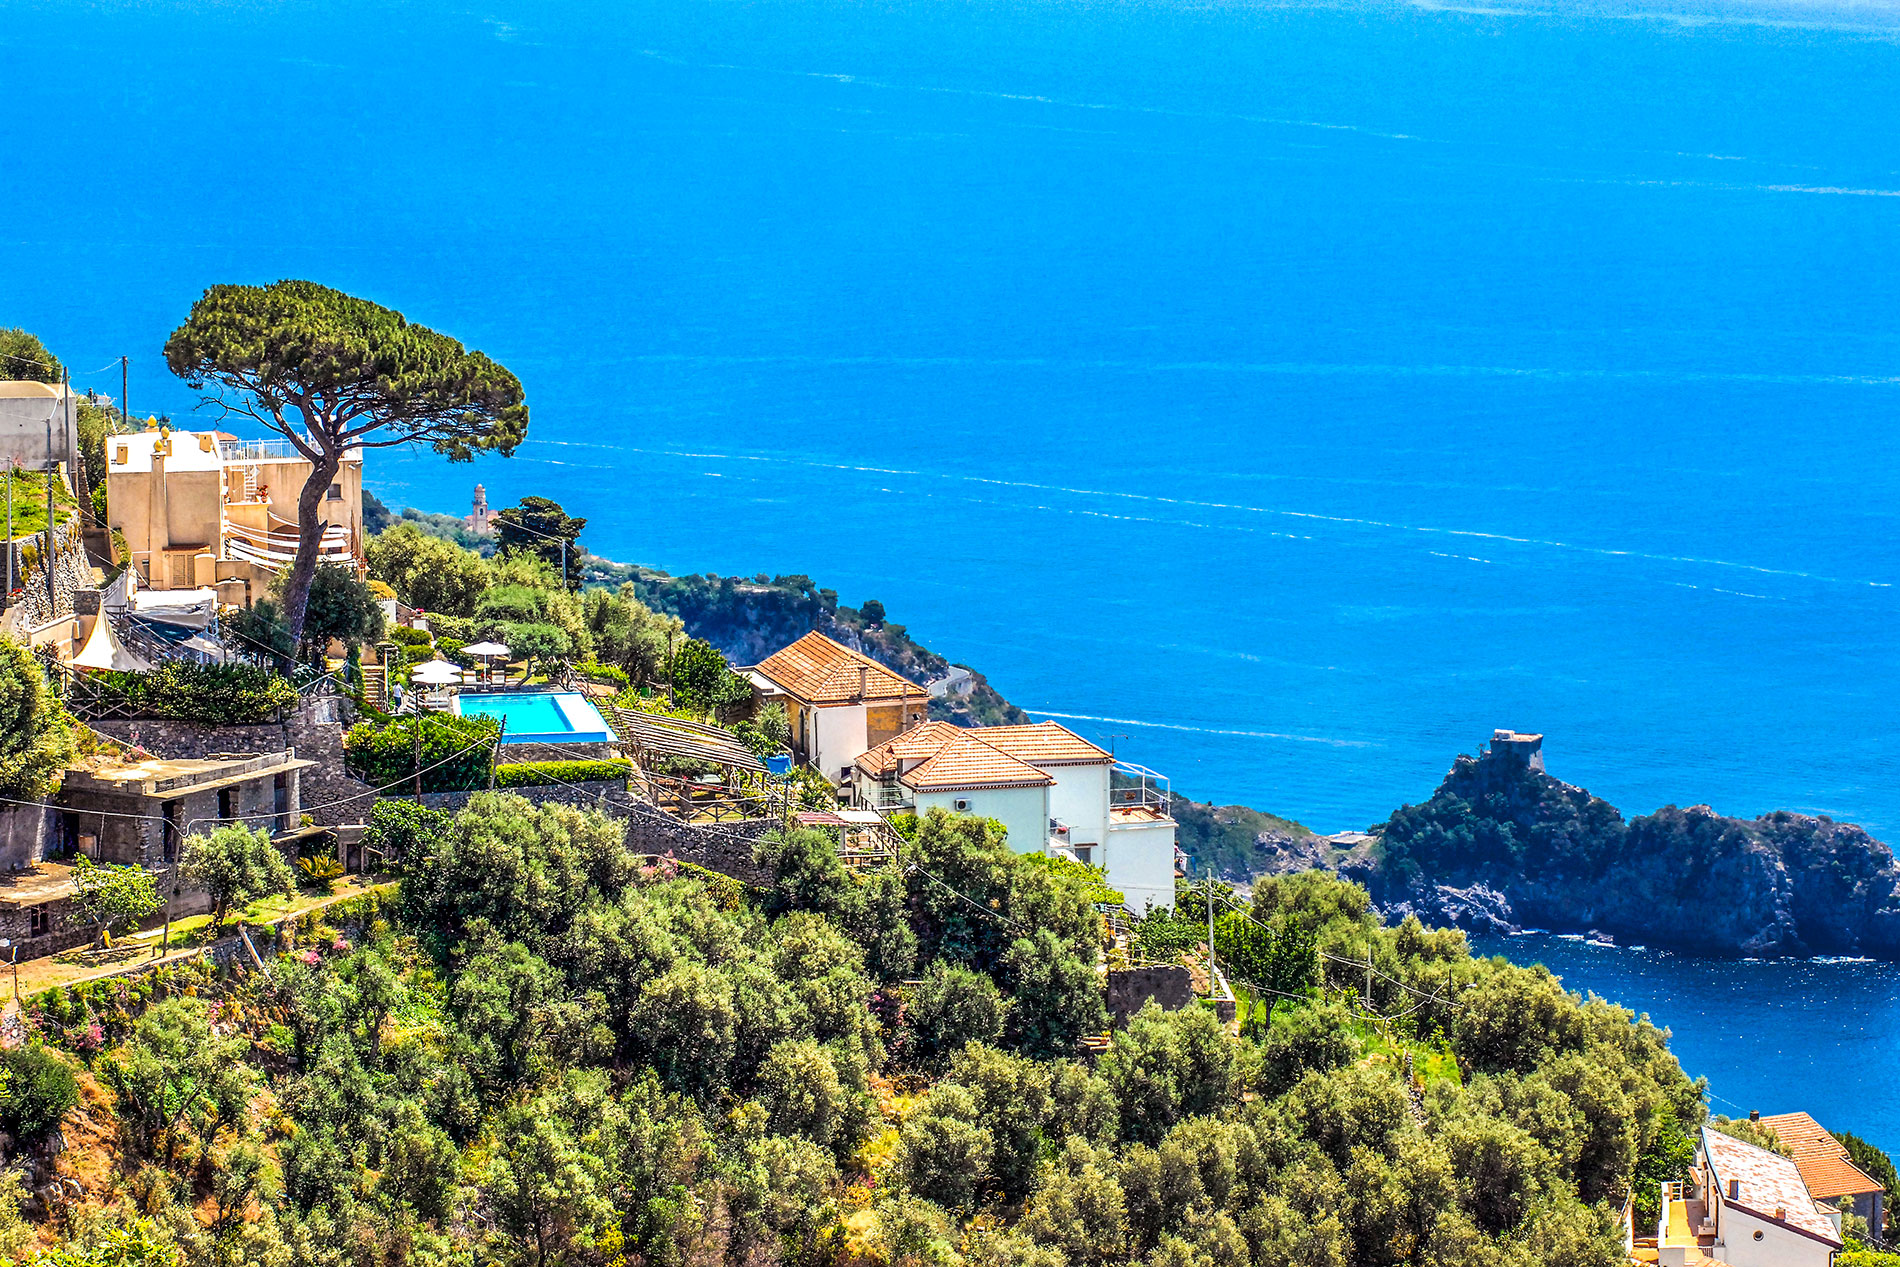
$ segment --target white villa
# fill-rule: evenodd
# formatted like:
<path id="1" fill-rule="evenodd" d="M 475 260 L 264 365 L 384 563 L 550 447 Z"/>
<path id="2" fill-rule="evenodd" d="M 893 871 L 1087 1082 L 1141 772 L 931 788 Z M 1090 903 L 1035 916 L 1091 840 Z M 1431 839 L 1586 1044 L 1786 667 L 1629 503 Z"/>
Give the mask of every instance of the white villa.
<path id="1" fill-rule="evenodd" d="M 1152 771 L 1125 763 L 1057 723 L 968 729 L 930 720 L 871 749 L 856 759 L 852 793 L 859 804 L 887 811 L 942 809 L 996 819 L 1006 827 L 1010 843 L 1020 852 L 1043 850 L 1104 868 L 1110 886 L 1122 892 L 1131 911 L 1173 906 L 1176 822 L 1169 816 L 1167 782 Z"/>
<path id="2" fill-rule="evenodd" d="M 1735 1267 L 1828 1267 L 1843 1244 L 1841 1213 L 1813 1197 L 1795 1161 L 1704 1126 L 1696 1159 L 1694 1180 L 1687 1184 L 1665 1184 L 1655 1254 L 1660 1267 L 1706 1267 L 1717 1263 Z"/>
<path id="3" fill-rule="evenodd" d="M 870 749 L 924 722 L 929 701 L 926 690 L 866 656 L 813 630 L 748 672 L 759 705 L 782 704 L 790 721 L 794 755 L 838 783 L 850 780 L 855 761 Z"/>

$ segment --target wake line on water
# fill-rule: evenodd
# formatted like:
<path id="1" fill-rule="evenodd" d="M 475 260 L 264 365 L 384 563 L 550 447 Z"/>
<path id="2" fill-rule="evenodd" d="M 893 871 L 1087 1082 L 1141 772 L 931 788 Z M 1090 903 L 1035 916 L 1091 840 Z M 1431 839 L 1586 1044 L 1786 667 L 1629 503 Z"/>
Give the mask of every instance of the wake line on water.
<path id="1" fill-rule="evenodd" d="M 1127 718 L 1055 712 L 1040 709 L 1024 708 L 1025 712 L 1035 716 L 1071 720 L 1082 720 L 1223 736 L 1283 740 L 1337 747 L 1368 748 L 1380 746 L 1370 742 L 1272 732 L 1204 727 Z"/>
<path id="2" fill-rule="evenodd" d="M 925 368 L 977 366 L 1003 368 L 1169 372 L 1206 372 L 1279 375 L 1406 377 L 1495 377 L 1549 381 L 1620 381 L 1686 383 L 1706 382 L 1809 386 L 1818 385 L 1900 387 L 1900 375 L 1778 374 L 1720 371 L 1621 370 L 1445 364 L 1408 365 L 1375 363 L 1083 360 L 1036 357 L 1016 358 L 960 357 L 757 355 L 703 355 L 670 353 L 641 355 L 590 362 L 596 365 L 624 363 L 727 365 L 807 365 L 817 367 L 891 366 Z"/>
<path id="3" fill-rule="evenodd" d="M 1406 533 L 1492 541 L 1614 558 L 1733 569 L 1756 574 L 1872 588 L 1892 588 L 1893 582 L 1830 576 L 1797 570 L 1693 556 L 1673 556 L 1475 530 L 1413 525 L 1363 518 L 1234 503 L 1224 503 L 1114 490 L 1100 490 L 919 470 L 872 467 L 766 455 L 672 450 L 572 441 L 533 441 L 529 442 L 671 457 L 784 464 L 809 468 L 918 477 L 1045 492 L 1118 499 L 1273 516 Z"/>

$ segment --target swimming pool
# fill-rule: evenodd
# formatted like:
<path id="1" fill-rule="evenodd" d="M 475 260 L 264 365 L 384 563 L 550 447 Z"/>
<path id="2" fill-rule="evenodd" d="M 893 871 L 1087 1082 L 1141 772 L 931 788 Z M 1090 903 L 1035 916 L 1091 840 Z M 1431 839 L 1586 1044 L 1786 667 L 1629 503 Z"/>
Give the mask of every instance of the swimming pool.
<path id="1" fill-rule="evenodd" d="M 575 692 L 465 693 L 454 698 L 454 711 L 461 716 L 482 715 L 495 718 L 504 725 L 500 743 L 580 743 L 613 742 L 615 737 L 598 711 L 585 697 Z"/>

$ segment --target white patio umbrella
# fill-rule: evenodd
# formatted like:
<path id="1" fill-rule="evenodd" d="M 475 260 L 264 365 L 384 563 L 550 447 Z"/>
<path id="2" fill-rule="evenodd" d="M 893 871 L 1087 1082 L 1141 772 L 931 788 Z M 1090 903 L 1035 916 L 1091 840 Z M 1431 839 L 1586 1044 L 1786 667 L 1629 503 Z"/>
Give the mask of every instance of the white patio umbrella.
<path id="1" fill-rule="evenodd" d="M 463 648 L 463 652 L 482 660 L 484 672 L 493 672 L 492 659 L 505 658 L 510 654 L 510 650 L 506 645 L 491 641 L 482 641 Z"/>
<path id="2" fill-rule="evenodd" d="M 411 680 L 419 685 L 436 686 L 460 682 L 462 669 L 457 665 L 443 659 L 436 659 L 418 664 L 412 669 Z"/>

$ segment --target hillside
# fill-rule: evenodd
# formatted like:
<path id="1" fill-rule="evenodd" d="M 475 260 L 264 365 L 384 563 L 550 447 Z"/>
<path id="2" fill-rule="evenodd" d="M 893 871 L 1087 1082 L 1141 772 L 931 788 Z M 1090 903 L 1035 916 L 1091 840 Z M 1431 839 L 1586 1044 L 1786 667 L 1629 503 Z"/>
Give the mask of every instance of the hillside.
<path id="1" fill-rule="evenodd" d="M 1384 824 L 1373 847 L 1343 864 L 1343 873 L 1364 881 L 1388 915 L 1415 913 L 1428 922 L 1476 928 L 1535 926 L 1560 931 L 1599 931 L 1624 939 L 1706 953 L 1764 955 L 1853 954 L 1900 958 L 1900 871 L 1889 848 L 1857 826 L 1782 811 L 1747 820 L 1723 816 L 1707 806 L 1669 807 L 1629 820 L 1607 802 L 1507 756 L 1483 750 L 1478 757 L 1460 756 L 1427 802 L 1401 808 Z"/>
<path id="2" fill-rule="evenodd" d="M 1142 1011 L 1097 1054 L 1077 1041 L 1104 1028 L 1092 879 L 1082 869 L 1015 853 L 990 825 L 937 812 L 918 827 L 900 870 L 849 873 L 826 835 L 805 831 L 760 843 L 762 889 L 634 857 L 619 824 L 596 814 L 485 792 L 455 819 L 384 802 L 374 819 L 411 842 L 398 895 L 353 902 L 266 939 L 269 971 L 197 962 L 30 997 L 24 1012 L 35 1037 L 0 1102 L 35 1195 L 0 1186 L 0 1257 L 17 1257 L 33 1240 L 60 1248 L 59 1265 L 352 1267 L 399 1263 L 529 1267 L 685 1264 L 822 1267 L 1212 1267 L 1616 1267 L 1624 1261 L 1615 1214 L 1634 1190 L 1641 1220 L 1660 1180 L 1679 1176 L 1706 1108 L 1655 1028 L 1606 1003 L 1567 995 L 1547 973 L 1469 957 L 1462 934 L 1380 924 L 1361 890 L 1318 873 L 1268 882 L 1220 923 L 1234 970 L 1256 960 L 1281 992 L 1236 1034 L 1205 1008 Z M 1202 926 L 1189 912 L 1141 938 L 1165 943 Z"/>

